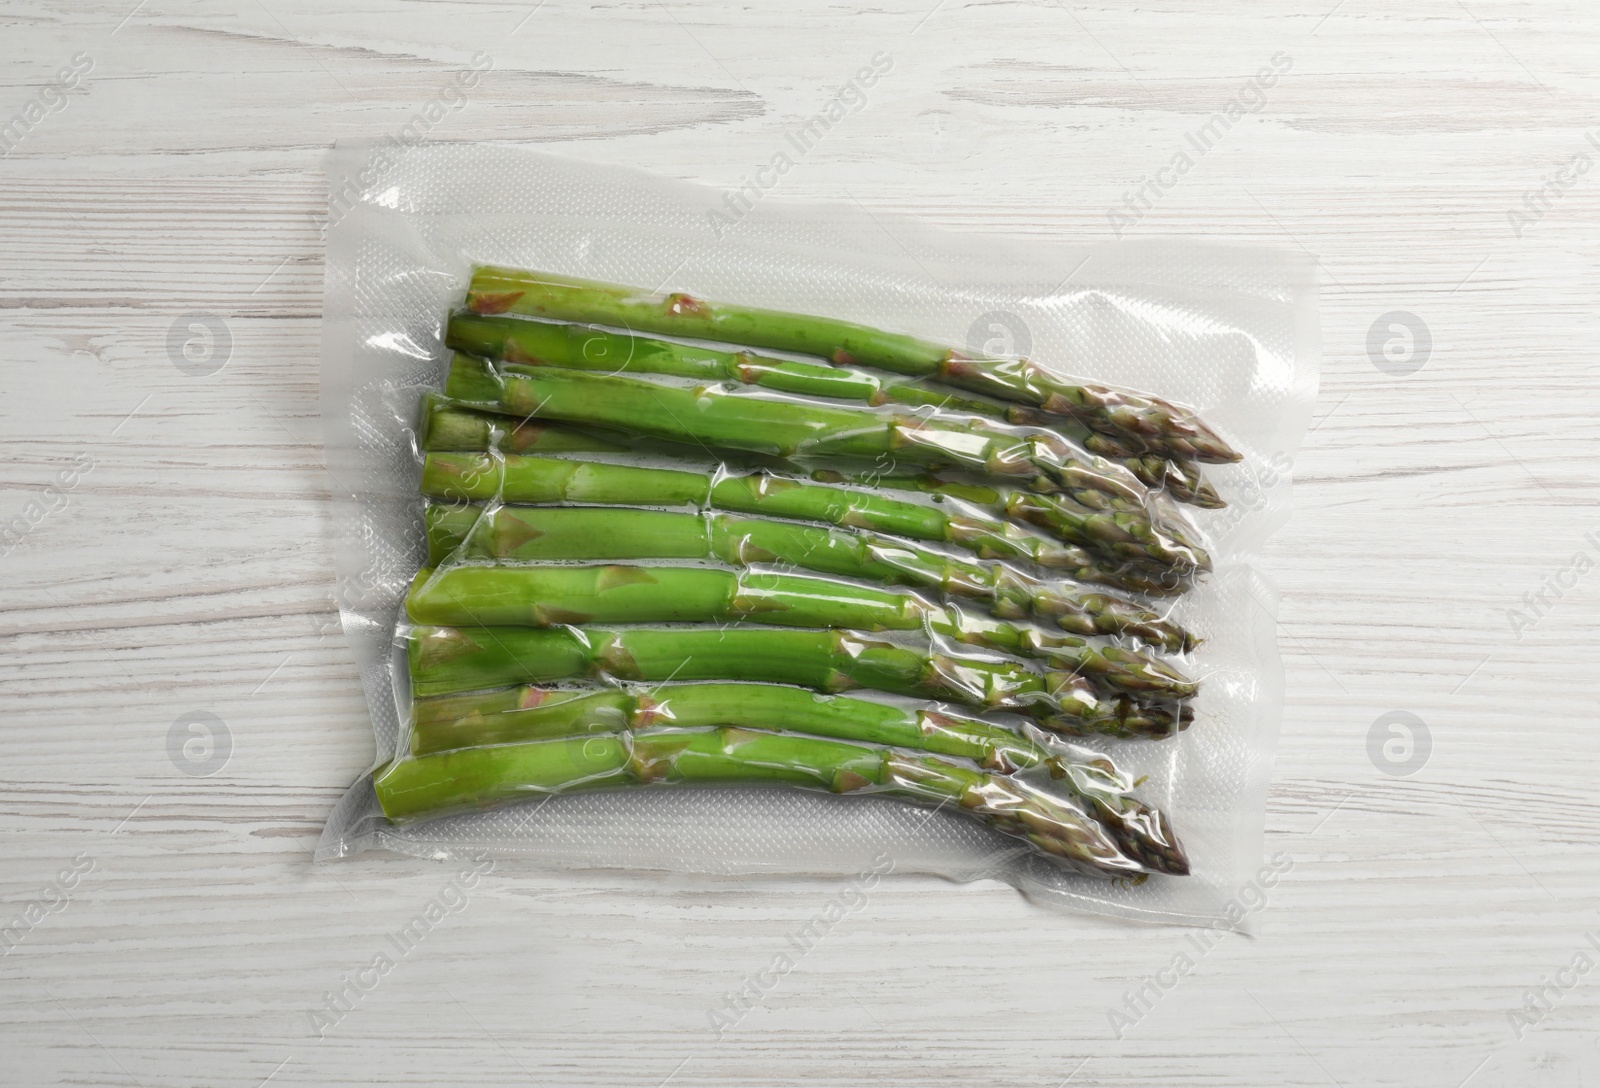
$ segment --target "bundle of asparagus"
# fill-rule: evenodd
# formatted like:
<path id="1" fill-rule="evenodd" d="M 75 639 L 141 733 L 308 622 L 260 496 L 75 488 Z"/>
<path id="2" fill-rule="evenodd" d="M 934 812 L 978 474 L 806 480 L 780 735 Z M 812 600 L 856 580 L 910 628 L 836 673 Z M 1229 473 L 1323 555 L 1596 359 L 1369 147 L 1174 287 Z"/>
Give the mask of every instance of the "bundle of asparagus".
<path id="1" fill-rule="evenodd" d="M 1188 590 L 1211 566 L 1198 532 L 1173 503 L 1221 506 L 1199 466 L 1238 456 L 1190 411 L 1144 395 L 1065 380 L 1025 360 L 992 359 L 837 320 L 733 306 L 538 273 L 486 267 L 475 270 L 463 311 L 449 316 L 444 337 L 453 354 L 443 392 L 424 396 L 417 431 L 428 558 L 407 595 L 407 659 L 414 702 L 402 751 L 374 776 L 378 799 L 391 821 L 414 820 L 562 791 L 672 785 L 793 785 L 955 807 L 1066 867 L 1101 875 L 1186 874 L 1189 863 L 1165 815 L 1137 799 L 1128 774 L 1065 736 L 1169 739 L 1191 723 L 1197 686 L 1176 660 L 1198 641 L 1152 602 Z M 738 345 L 728 352 L 640 332 Z M 816 357 L 812 361 L 757 355 L 749 347 Z"/>
<path id="2" fill-rule="evenodd" d="M 936 381 L 1032 409 L 1016 419 L 1069 417 L 1140 450 L 1210 462 L 1238 461 L 1239 455 L 1188 410 L 1151 397 L 1107 387 L 1069 382 L 1026 360 L 982 358 L 934 343 L 838 320 L 715 303 L 679 292 L 658 296 L 636 288 L 505 268 L 479 267 L 474 273 L 466 296 L 468 308 L 478 314 L 512 313 L 571 322 L 582 322 L 820 356 L 840 365 L 854 364 Z"/>

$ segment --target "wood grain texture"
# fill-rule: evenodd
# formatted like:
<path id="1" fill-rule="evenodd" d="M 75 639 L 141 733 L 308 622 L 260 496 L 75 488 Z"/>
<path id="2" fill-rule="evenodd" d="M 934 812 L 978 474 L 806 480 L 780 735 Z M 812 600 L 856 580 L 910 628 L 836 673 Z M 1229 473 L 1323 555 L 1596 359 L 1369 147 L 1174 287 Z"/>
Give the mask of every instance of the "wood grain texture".
<path id="1" fill-rule="evenodd" d="M 1587 573 L 1520 633 L 1507 617 L 1600 531 L 1596 374 L 1599 171 L 1563 191 L 1518 237 L 1506 215 L 1600 131 L 1599 11 L 1590 4 L 1504 0 L 1120 5 L 1040 2 L 507 4 L 448 2 L 85 5 L 23 0 L 0 11 L 0 121 L 26 105 L 61 66 L 86 52 L 94 69 L 0 164 L 1 522 L 17 515 L 76 456 L 94 466 L 0 564 L 2 914 L 24 909 L 75 857 L 93 861 L 68 898 L 0 959 L 5 1082 L 32 1085 L 927 1085 L 1592 1085 L 1600 1075 L 1600 973 L 1548 992 L 1551 1010 L 1518 1038 L 1509 1016 L 1599 930 L 1595 574 Z M 316 867 L 309 851 L 332 801 L 372 756 L 361 697 L 336 622 L 316 410 L 325 149 L 335 138 L 393 134 L 479 51 L 495 68 L 434 139 L 519 141 L 713 184 L 735 185 L 878 50 L 895 62 L 868 102 L 789 174 L 775 198 L 845 200 L 963 228 L 1067 239 L 1109 239 L 1108 214 L 1277 52 L 1293 70 L 1129 231 L 1298 247 L 1323 259 L 1325 376 L 1315 427 L 1297 465 L 1297 516 L 1268 554 L 1282 591 L 1288 698 L 1266 844 L 1294 860 L 1250 938 L 1228 936 L 1119 1040 L 1105 1011 L 1188 946 L 1184 932 L 1051 915 L 1000 885 L 890 879 L 720 1040 L 706 1016 L 837 890 L 830 883 L 554 873 L 503 865 L 320 1040 L 307 1017 L 452 877 L 441 866 L 381 856 Z M 1385 776 L 1368 758 L 1368 728 L 1393 708 L 1418 713 L 1432 729 L 1432 758 L 1410 778 Z M 226 720 L 233 754 L 215 777 L 188 778 L 168 758 L 169 727 L 196 709 Z M 1396 378 L 1368 359 L 1368 328 L 1397 309 L 1423 318 L 1434 342 L 1425 368 Z M 168 359 L 168 330 L 185 314 L 217 314 L 233 339 L 224 369 L 193 377 Z"/>

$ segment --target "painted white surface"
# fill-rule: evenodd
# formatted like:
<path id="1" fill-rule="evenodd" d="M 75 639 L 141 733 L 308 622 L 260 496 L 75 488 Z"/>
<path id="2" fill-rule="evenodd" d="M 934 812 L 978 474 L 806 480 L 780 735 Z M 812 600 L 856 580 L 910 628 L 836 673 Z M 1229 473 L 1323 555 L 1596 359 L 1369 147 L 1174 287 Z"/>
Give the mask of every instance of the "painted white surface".
<path id="1" fill-rule="evenodd" d="M 0 164 L 1 517 L 9 521 L 80 454 L 93 461 L 65 501 L 0 560 L 0 821 L 6 913 L 44 896 L 63 867 L 93 868 L 0 962 L 4 1081 L 30 1085 L 671 1084 L 1580 1085 L 1600 1082 L 1600 971 L 1556 977 L 1599 931 L 1594 575 L 1573 556 L 1600 557 L 1595 378 L 1598 171 L 1574 177 L 1517 236 L 1506 214 L 1600 136 L 1596 8 L 1578 3 L 1072 5 L 1068 3 L 514 5 L 368 2 L 329 11 L 279 2 L 233 5 L 17 3 L 0 12 L 0 121 L 40 99 L 45 116 Z M 1130 230 L 1304 247 L 1324 259 L 1325 388 L 1299 473 L 1297 517 L 1270 552 L 1281 586 L 1289 695 L 1266 846 L 1294 862 L 1261 915 L 1258 938 L 1227 937 L 1119 1040 L 1106 1009 L 1190 946 L 1183 932 L 1048 915 L 1002 886 L 891 879 L 720 1041 L 706 1016 L 837 890 L 829 883 L 554 874 L 500 868 L 320 1040 L 307 1016 L 452 877 L 444 868 L 383 856 L 314 868 L 308 854 L 328 807 L 371 755 L 360 696 L 334 617 L 316 415 L 323 149 L 336 137 L 394 133 L 481 50 L 496 69 L 435 138 L 511 140 L 733 186 L 876 51 L 893 56 L 893 73 L 784 182 L 779 197 L 857 201 L 962 228 L 1084 239 L 1109 238 L 1108 213 L 1278 52 L 1294 70 Z M 1399 708 L 1431 727 L 1432 756 L 1411 778 L 1382 774 L 1367 755 L 1369 726 Z M 196 709 L 226 721 L 233 752 L 215 777 L 185 777 L 168 757 L 169 728 Z M 1397 309 L 1430 327 L 1431 358 L 1409 377 L 1385 374 L 1367 356 L 1368 328 Z M 168 360 L 168 328 L 189 313 L 218 314 L 232 339 L 226 367 L 195 377 Z M 1574 581 L 1519 632 L 1507 614 L 1550 578 Z M 1551 1010 L 1518 1039 L 1509 1015 L 1544 978 Z M 57 111 L 42 87 L 81 53 L 94 62 Z"/>

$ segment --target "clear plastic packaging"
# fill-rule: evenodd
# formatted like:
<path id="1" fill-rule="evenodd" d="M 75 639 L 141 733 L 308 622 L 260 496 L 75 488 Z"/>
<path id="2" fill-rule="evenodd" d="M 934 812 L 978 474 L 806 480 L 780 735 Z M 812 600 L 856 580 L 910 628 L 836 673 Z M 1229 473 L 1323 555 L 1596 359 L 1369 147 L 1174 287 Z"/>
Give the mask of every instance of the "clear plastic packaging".
<path id="1" fill-rule="evenodd" d="M 1153 920 L 1206 923 L 1260 865 L 1263 810 L 1281 699 L 1273 591 L 1251 559 L 1289 509 L 1290 467 L 1316 392 L 1315 270 L 1296 254 L 1163 242 L 1076 247 L 945 232 L 848 207 L 760 203 L 728 227 L 720 192 L 507 147 L 416 147 L 384 171 L 329 230 L 321 411 L 335 501 L 341 614 L 363 676 L 377 744 L 377 762 L 330 816 L 319 859 L 382 848 L 428 857 L 518 856 L 571 867 L 622 866 L 722 873 L 852 873 L 888 852 L 896 870 L 1004 879 L 1043 903 Z M 1011 362 L 982 374 L 988 356 L 1027 357 L 1059 376 L 1135 392 L 1125 403 L 1030 406 L 996 399 L 1024 374 Z M 709 322 L 704 299 L 890 330 L 825 350 L 810 324 Z M 1241 459 L 1204 465 L 1206 432 L 1175 428 L 1177 449 L 1139 429 L 1166 403 L 1192 409 Z M 904 334 L 954 348 L 934 384 L 918 378 L 918 345 Z M 361 177 L 372 147 L 338 149 L 330 176 Z M 607 299 L 562 277 L 633 286 Z M 547 272 L 535 287 L 500 268 Z"/>

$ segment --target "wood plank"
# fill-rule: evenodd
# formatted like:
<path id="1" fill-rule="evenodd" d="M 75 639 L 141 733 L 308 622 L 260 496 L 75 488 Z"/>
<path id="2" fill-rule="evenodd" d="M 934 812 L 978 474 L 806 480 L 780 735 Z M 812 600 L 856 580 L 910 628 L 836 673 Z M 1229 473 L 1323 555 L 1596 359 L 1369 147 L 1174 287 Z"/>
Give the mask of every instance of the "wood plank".
<path id="1" fill-rule="evenodd" d="M 0 121 L 23 107 L 62 64 L 87 51 L 95 68 L 0 164 L 1 521 L 82 453 L 95 461 L 66 504 L 0 560 L 0 694 L 7 712 L 0 803 L 4 914 L 38 897 L 74 857 L 94 858 L 67 905 L 0 958 L 0 1028 L 18 1084 L 786 1084 L 1583 1085 L 1596 1067 L 1597 976 L 1552 992 L 1552 1011 L 1518 1037 L 1509 1013 L 1589 946 L 1597 838 L 1593 577 L 1587 575 L 1519 636 L 1509 617 L 1596 532 L 1596 174 L 1587 175 L 1517 237 L 1506 215 L 1597 132 L 1596 9 L 1576 2 L 1275 5 L 811 4 L 739 9 L 705 0 L 596 7 L 443 2 L 92 7 L 33 0 L 0 13 Z M 327 500 L 316 416 L 325 148 L 336 138 L 395 134 L 481 50 L 495 66 L 431 138 L 520 142 L 733 187 L 879 49 L 894 70 L 769 198 L 850 201 L 959 228 L 1086 241 L 1112 237 L 1108 214 L 1276 52 L 1294 58 L 1292 72 L 1129 231 L 1305 248 L 1323 259 L 1325 374 L 1315 430 L 1297 465 L 1297 512 L 1265 559 L 1280 587 L 1288 691 L 1266 846 L 1295 860 L 1249 937 L 1228 936 L 1119 1040 L 1106 1011 L 1187 948 L 1184 932 L 1050 915 L 1001 885 L 889 879 L 721 1040 L 707 1017 L 837 890 L 832 882 L 555 872 L 505 862 L 319 1040 L 309 1015 L 452 878 L 448 868 L 384 855 L 318 867 L 309 851 L 329 807 L 372 756 L 359 687 L 333 619 Z M 1368 727 L 1391 708 L 1415 711 L 1433 730 L 1432 759 L 1411 779 L 1386 777 L 1367 758 Z M 1423 371 L 1392 378 L 1367 359 L 1368 327 L 1392 309 L 1423 316 L 1435 345 Z M 168 758 L 168 729 L 194 709 L 224 718 L 234 754 L 216 777 L 189 779 Z M 168 329 L 195 312 L 226 321 L 233 353 L 215 375 L 186 375 L 167 356 Z"/>

